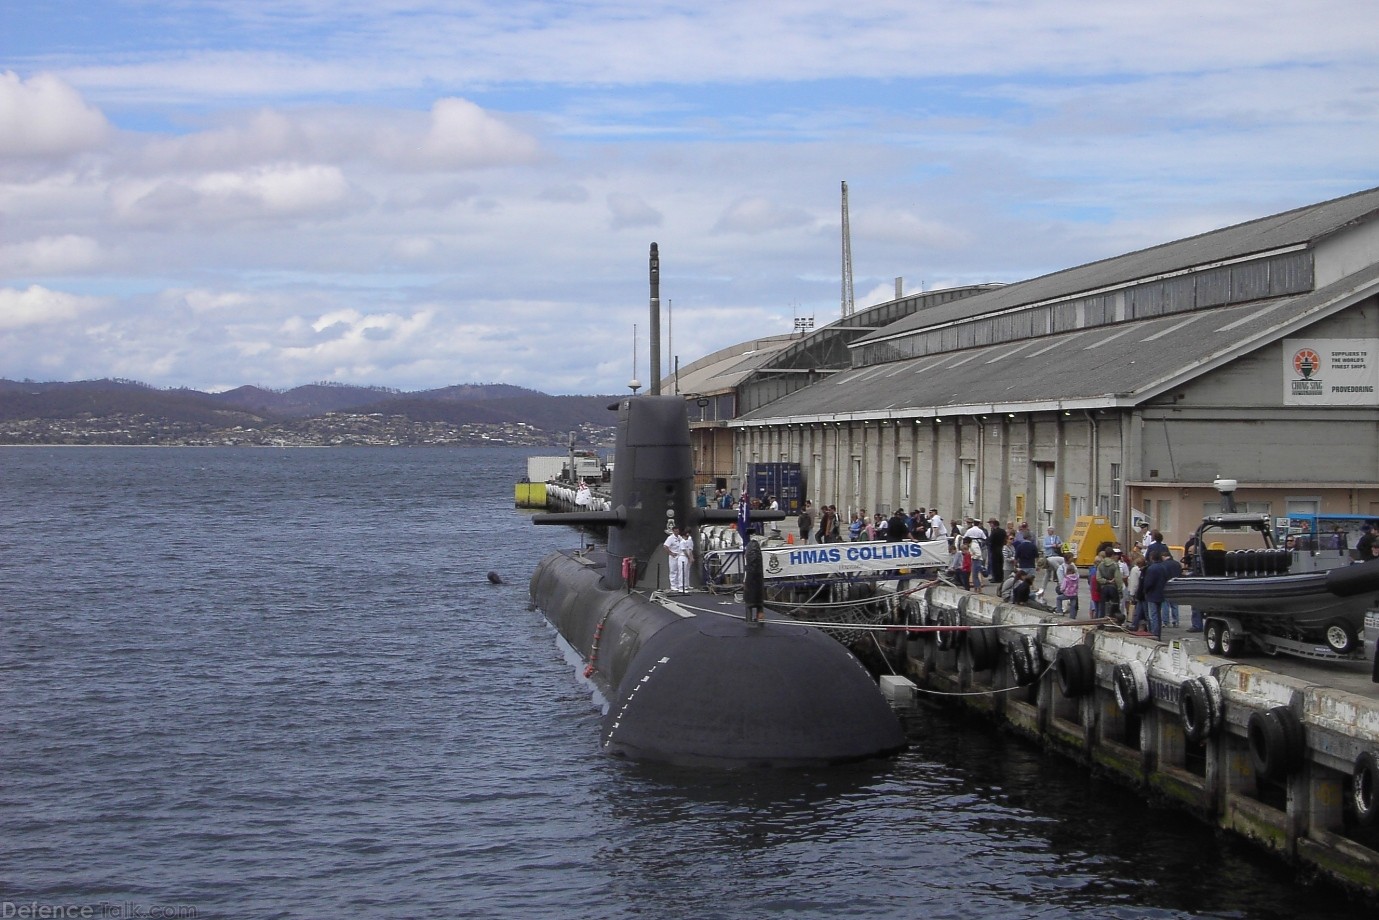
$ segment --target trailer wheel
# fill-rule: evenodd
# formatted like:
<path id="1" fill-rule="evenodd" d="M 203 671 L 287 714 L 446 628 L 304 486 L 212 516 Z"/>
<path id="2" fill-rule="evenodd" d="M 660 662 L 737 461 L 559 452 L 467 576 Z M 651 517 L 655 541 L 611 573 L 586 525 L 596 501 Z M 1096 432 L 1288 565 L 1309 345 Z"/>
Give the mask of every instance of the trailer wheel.
<path id="1" fill-rule="evenodd" d="M 1379 822 L 1379 755 L 1372 751 L 1365 751 L 1359 755 L 1355 764 L 1351 787 L 1351 799 L 1357 820 L 1363 825 L 1371 826 Z"/>
<path id="2" fill-rule="evenodd" d="M 1226 625 L 1217 619 L 1208 619 L 1204 626 L 1204 636 L 1208 651 L 1211 655 L 1222 655 L 1222 633 Z"/>
<path id="3" fill-rule="evenodd" d="M 1331 620 L 1325 627 L 1324 636 L 1327 646 L 1337 654 L 1347 654 L 1356 648 L 1358 640 L 1355 632 L 1352 626 L 1340 618 Z"/>
<path id="4" fill-rule="evenodd" d="M 1224 657 L 1236 657 L 1242 649 L 1242 640 L 1235 634 L 1227 623 L 1220 621 L 1220 654 Z"/>

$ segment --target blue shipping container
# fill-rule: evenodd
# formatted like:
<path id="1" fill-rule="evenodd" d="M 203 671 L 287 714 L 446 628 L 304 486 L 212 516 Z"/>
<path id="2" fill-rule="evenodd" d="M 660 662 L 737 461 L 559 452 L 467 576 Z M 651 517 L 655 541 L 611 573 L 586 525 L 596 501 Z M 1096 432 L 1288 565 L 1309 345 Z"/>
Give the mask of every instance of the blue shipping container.
<path id="1" fill-rule="evenodd" d="M 804 482 L 801 464 L 796 462 L 767 462 L 748 464 L 748 478 L 751 498 L 762 500 L 769 495 L 776 496 L 781 510 L 790 515 L 798 515 L 804 499 Z"/>

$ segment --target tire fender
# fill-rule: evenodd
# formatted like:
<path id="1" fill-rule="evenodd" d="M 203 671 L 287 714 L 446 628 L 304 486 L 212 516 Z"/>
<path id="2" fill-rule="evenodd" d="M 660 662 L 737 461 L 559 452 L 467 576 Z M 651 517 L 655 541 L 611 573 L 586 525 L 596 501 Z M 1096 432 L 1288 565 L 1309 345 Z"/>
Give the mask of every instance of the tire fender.
<path id="1" fill-rule="evenodd" d="M 1199 744 L 1214 736 L 1220 728 L 1222 713 L 1220 687 L 1214 677 L 1204 676 L 1184 681 L 1180 686 L 1179 708 L 1185 736 L 1189 741 Z"/>
<path id="2" fill-rule="evenodd" d="M 1091 648 L 1083 643 L 1062 648 L 1058 651 L 1054 664 L 1055 674 L 1061 691 L 1065 697 L 1072 698 L 1084 695 L 1095 687 L 1095 662 Z"/>
<path id="3" fill-rule="evenodd" d="M 1353 808 L 1357 819 L 1363 826 L 1373 826 L 1379 822 L 1379 754 L 1374 751 L 1365 751 L 1360 754 L 1356 761 L 1350 789 Z"/>
<path id="4" fill-rule="evenodd" d="M 1125 714 L 1137 714 L 1144 710 L 1150 699 L 1150 692 L 1147 671 L 1143 663 L 1137 660 L 1118 662 L 1113 671 L 1113 681 L 1117 705 Z"/>
<path id="5" fill-rule="evenodd" d="M 971 666 L 974 671 L 985 671 L 993 668 L 999 659 L 1000 643 L 997 631 L 993 628 L 972 628 L 966 635 L 966 646 Z"/>
<path id="6" fill-rule="evenodd" d="M 914 618 L 912 625 L 926 626 L 935 625 L 932 602 L 932 588 L 910 596 L 914 604 Z M 928 632 L 911 633 L 911 639 L 919 642 L 926 646 L 934 642 L 936 634 Z"/>
<path id="7" fill-rule="evenodd" d="M 1025 687 L 1037 680 L 1043 669 L 1042 656 L 1038 642 L 1033 636 L 1023 635 L 1010 641 L 1007 650 L 1017 686 Z"/>
<path id="8" fill-rule="evenodd" d="M 951 611 L 940 608 L 936 617 L 938 625 L 949 626 L 961 625 L 968 601 L 968 596 L 964 596 L 959 599 L 956 610 Z M 937 649 L 942 650 L 955 650 L 961 647 L 963 633 L 948 631 L 940 631 L 935 634 Z"/>
<path id="9" fill-rule="evenodd" d="M 1302 724 L 1290 708 L 1279 706 L 1266 711 L 1254 711 L 1248 720 L 1247 735 L 1251 763 L 1257 775 L 1273 781 L 1280 781 L 1301 769 L 1305 758 L 1305 737 Z"/>

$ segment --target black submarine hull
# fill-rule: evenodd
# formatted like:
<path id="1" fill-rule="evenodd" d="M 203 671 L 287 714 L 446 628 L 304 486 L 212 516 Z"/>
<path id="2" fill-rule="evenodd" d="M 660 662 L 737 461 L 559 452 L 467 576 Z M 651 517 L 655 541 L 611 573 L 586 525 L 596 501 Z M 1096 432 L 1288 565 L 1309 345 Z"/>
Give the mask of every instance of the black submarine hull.
<path id="1" fill-rule="evenodd" d="M 658 602 L 639 592 L 603 588 L 596 563 L 573 554 L 553 553 L 539 563 L 531 581 L 532 599 L 561 635 L 589 663 L 586 672 L 610 701 L 599 734 L 604 752 L 633 760 L 722 768 L 827 766 L 891 755 L 907 746 L 903 729 L 869 673 L 843 646 L 816 629 L 793 623 L 746 624 L 740 606 L 710 594 L 672 604 Z M 738 611 L 703 609 L 703 604 L 736 606 Z"/>
<path id="2" fill-rule="evenodd" d="M 666 555 L 662 545 L 670 531 L 744 517 L 749 521 L 782 519 L 780 511 L 704 509 L 695 506 L 693 465 L 686 406 L 680 397 L 640 396 L 620 401 L 610 510 L 535 515 L 533 523 L 607 527 L 607 544 L 585 552 L 556 552 L 539 561 L 531 582 L 531 600 L 587 663 L 586 672 L 610 701 L 601 732 L 602 747 L 611 754 L 640 760 L 727 767 L 824 765 L 886 756 L 906 746 L 902 726 L 869 673 L 841 643 L 810 627 L 784 622 L 747 622 L 749 602 L 697 589 L 671 596 L 662 592 Z"/>

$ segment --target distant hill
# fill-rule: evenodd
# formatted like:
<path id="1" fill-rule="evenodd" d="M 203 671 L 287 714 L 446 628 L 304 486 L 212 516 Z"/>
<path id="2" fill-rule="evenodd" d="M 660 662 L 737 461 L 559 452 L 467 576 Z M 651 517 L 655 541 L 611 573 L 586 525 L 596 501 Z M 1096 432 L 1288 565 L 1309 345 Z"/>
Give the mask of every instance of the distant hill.
<path id="1" fill-rule="evenodd" d="M 410 414 L 404 407 L 419 407 L 427 403 L 443 402 L 468 405 L 507 399 L 550 400 L 554 399 L 601 400 L 606 404 L 607 397 L 554 397 L 537 391 L 504 384 L 465 384 L 430 390 L 407 393 L 395 389 L 334 384 L 310 384 L 280 392 L 247 385 L 209 397 L 226 406 L 279 418 L 307 418 L 338 411 L 384 411 L 396 414 Z"/>
<path id="2" fill-rule="evenodd" d="M 280 392 L 251 386 L 246 386 L 214 395 L 209 398 L 225 406 L 279 418 L 304 418 L 318 416 L 329 412 L 344 411 L 375 403 L 396 395 L 398 391 L 383 388 L 328 384 L 310 384 Z"/>
<path id="3" fill-rule="evenodd" d="M 131 380 L 99 380 L 62 383 L 0 380 L 0 423 L 6 423 L 7 443 L 24 443 L 15 431 L 80 423 L 89 427 L 93 422 L 131 418 L 152 419 L 181 431 L 194 430 L 202 432 L 277 427 L 302 432 L 312 419 L 337 419 L 341 413 L 406 419 L 418 425 L 483 428 L 482 440 L 491 440 L 499 430 L 529 425 L 531 439 L 562 444 L 567 432 L 578 429 L 586 433 L 614 427 L 615 417 L 608 407 L 618 396 L 554 396 L 526 388 L 504 384 L 463 384 L 409 393 L 387 388 L 321 383 L 280 391 L 248 386 L 213 394 L 190 389 L 159 389 Z"/>
<path id="4" fill-rule="evenodd" d="M 35 420 L 73 420 L 135 415 L 157 416 L 195 424 L 224 426 L 261 424 L 269 418 L 266 414 L 218 404 L 210 394 L 188 389 L 160 390 L 137 382 L 120 380 L 101 380 L 64 383 L 37 383 L 0 380 L 0 421 Z"/>

